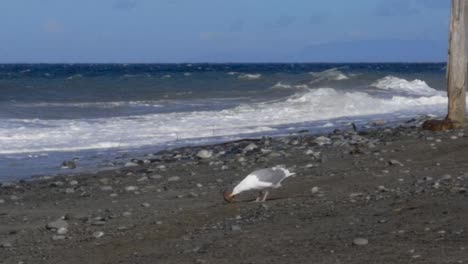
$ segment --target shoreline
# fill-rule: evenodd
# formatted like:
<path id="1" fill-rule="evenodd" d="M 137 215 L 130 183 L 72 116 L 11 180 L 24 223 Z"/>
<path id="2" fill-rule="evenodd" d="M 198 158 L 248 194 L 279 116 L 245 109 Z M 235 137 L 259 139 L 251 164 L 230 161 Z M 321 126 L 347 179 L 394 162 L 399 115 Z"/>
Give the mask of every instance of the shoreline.
<path id="1" fill-rule="evenodd" d="M 357 132 L 349 130 L 318 136 L 305 133 L 283 137 L 240 140 L 207 146 L 184 147 L 158 153 L 114 170 L 71 176 L 61 175 L 50 178 L 6 183 L 0 185 L 0 252 L 4 257 L 0 263 L 204 263 L 310 263 L 311 258 L 317 263 L 455 263 L 468 260 L 467 234 L 468 224 L 465 220 L 468 215 L 468 129 L 445 132 L 421 131 L 417 126 L 419 119 L 406 127 L 396 127 Z M 231 188 L 253 170 L 283 164 L 297 174 L 271 193 L 267 203 L 248 203 L 257 193 L 242 193 L 235 204 L 225 204 L 220 193 L 225 189 Z"/>

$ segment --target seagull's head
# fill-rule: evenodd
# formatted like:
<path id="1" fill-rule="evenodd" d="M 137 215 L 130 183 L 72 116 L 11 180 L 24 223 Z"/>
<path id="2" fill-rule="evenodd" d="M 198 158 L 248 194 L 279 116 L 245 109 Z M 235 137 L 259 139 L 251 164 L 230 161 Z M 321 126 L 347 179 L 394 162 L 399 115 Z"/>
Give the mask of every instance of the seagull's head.
<path id="1" fill-rule="evenodd" d="M 234 200 L 235 196 L 232 192 L 226 191 L 224 191 L 223 196 L 225 201 L 229 203 L 232 203 Z"/>

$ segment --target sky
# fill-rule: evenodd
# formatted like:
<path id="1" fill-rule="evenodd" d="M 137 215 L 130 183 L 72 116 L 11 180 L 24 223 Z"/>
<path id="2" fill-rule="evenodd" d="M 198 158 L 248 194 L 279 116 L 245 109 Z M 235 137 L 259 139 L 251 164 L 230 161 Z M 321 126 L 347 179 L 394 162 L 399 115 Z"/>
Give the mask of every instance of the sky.
<path id="1" fill-rule="evenodd" d="M 0 0 L 0 63 L 157 63 L 180 62 L 441 62 L 446 61 L 447 53 L 450 6 L 450 0 L 257 0 L 13 0 Z"/>

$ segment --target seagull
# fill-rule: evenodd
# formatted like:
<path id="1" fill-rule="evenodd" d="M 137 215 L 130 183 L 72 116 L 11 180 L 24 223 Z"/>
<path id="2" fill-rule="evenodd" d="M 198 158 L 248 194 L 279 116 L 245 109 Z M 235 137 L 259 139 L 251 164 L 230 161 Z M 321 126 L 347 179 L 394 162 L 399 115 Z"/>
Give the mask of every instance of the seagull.
<path id="1" fill-rule="evenodd" d="M 251 173 L 244 178 L 237 186 L 235 186 L 232 192 L 226 191 L 224 193 L 224 200 L 229 203 L 233 202 L 235 196 L 242 192 L 252 190 L 259 190 L 260 193 L 255 202 L 265 202 L 269 193 L 268 189 L 275 189 L 281 187 L 281 182 L 288 177 L 293 175 L 296 173 L 292 173 L 288 170 L 280 166 L 275 166 L 275 167 L 256 170 Z M 263 192 L 263 199 L 261 197 Z"/>

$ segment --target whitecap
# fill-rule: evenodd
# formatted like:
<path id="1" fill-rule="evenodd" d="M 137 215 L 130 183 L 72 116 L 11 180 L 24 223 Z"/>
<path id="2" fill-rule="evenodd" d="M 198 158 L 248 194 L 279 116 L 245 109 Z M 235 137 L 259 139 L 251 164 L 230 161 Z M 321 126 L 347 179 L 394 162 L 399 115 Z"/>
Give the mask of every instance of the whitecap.
<path id="1" fill-rule="evenodd" d="M 238 76 L 239 79 L 248 80 L 255 80 L 261 78 L 262 75 L 260 74 L 242 74 Z"/>
<path id="2" fill-rule="evenodd" d="M 347 80 L 350 78 L 336 68 L 332 68 L 321 72 L 310 72 L 309 74 L 313 76 L 314 78 L 315 79 L 310 82 L 313 83 L 324 81 L 338 81 Z"/>
<path id="3" fill-rule="evenodd" d="M 436 90 L 432 88 L 425 82 L 421 80 L 417 79 L 410 81 L 400 78 L 392 76 L 387 76 L 371 84 L 371 86 L 379 89 L 400 92 L 412 95 L 427 95 L 427 96 L 440 94 L 442 92 Z"/>
<path id="4" fill-rule="evenodd" d="M 388 98 L 377 97 L 364 92 L 341 91 L 330 88 L 320 88 L 318 89 L 308 89 L 278 101 L 244 104 L 230 109 L 206 111 L 158 113 L 134 116 L 90 119 L 55 120 L 27 119 L 3 119 L 0 128 L 0 154 L 96 149 L 114 148 L 119 147 L 128 148 L 141 147 L 147 145 L 155 145 L 172 144 L 183 140 L 192 142 L 201 142 L 213 137 L 233 138 L 252 133 L 268 133 L 277 131 L 278 126 L 318 121 L 326 121 L 339 118 L 332 123 L 339 124 L 342 117 L 348 122 L 351 117 L 355 119 L 363 116 L 381 114 L 397 115 L 403 113 L 409 115 L 420 113 L 442 113 L 446 111 L 447 97 L 443 94 L 428 96 L 407 96 L 401 95 Z"/>
<path id="5" fill-rule="evenodd" d="M 67 80 L 79 79 L 83 77 L 81 74 L 77 74 L 67 77 Z"/>
<path id="6" fill-rule="evenodd" d="M 271 87 L 269 88 L 274 89 L 289 89 L 293 87 L 291 85 L 280 82 L 277 83 Z"/>

